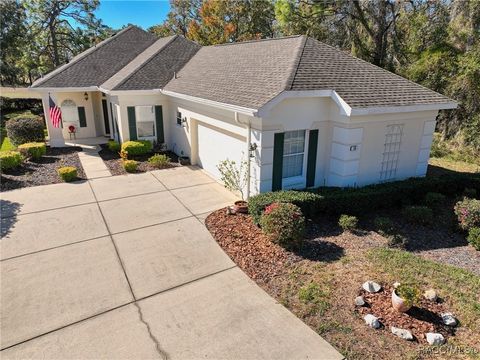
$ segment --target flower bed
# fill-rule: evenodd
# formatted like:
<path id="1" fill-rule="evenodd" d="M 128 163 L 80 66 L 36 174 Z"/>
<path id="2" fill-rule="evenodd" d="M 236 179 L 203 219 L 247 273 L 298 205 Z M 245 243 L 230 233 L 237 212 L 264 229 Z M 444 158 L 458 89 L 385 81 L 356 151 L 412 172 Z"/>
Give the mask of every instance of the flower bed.
<path id="1" fill-rule="evenodd" d="M 101 144 L 102 150 L 98 153 L 102 159 L 107 167 L 113 175 L 123 175 L 128 174 L 124 167 L 120 156 L 119 151 L 113 151 L 109 149 L 107 144 Z M 159 169 L 157 167 L 148 162 L 148 160 L 154 153 L 150 153 L 148 154 L 140 155 L 132 157 L 132 159 L 138 162 L 136 172 L 145 172 Z M 178 156 L 172 152 L 168 151 L 166 152 L 162 152 L 162 154 L 166 154 L 171 160 L 169 164 L 164 167 L 169 167 L 180 166 L 178 163 Z"/>
<path id="2" fill-rule="evenodd" d="M 83 150 L 79 147 L 75 147 L 53 148 L 47 147 L 46 154 L 37 160 L 26 160 L 17 168 L 6 171 L 1 174 L 1 191 L 9 190 L 26 187 L 51 184 L 63 182 L 60 178 L 57 172 L 58 167 L 73 166 L 79 170 L 77 176 L 78 180 L 87 179 L 77 153 Z"/>

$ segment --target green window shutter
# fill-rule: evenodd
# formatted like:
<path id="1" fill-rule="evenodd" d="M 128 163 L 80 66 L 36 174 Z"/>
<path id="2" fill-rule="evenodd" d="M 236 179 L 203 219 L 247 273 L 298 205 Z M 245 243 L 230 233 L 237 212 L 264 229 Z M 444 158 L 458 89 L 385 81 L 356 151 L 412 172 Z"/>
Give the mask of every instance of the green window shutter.
<path id="1" fill-rule="evenodd" d="M 129 128 L 130 140 L 137 140 L 136 118 L 135 111 L 135 107 L 127 107 L 128 119 Z"/>
<path id="2" fill-rule="evenodd" d="M 164 143 L 165 141 L 164 136 L 164 132 L 163 117 L 162 106 L 155 106 L 155 118 L 156 122 L 157 140 L 158 143 Z"/>
<path id="3" fill-rule="evenodd" d="M 315 180 L 316 164 L 317 156 L 318 134 L 318 130 L 309 130 L 309 135 L 308 154 L 307 161 L 306 185 L 305 186 L 310 187 L 314 186 Z"/>
<path id="4" fill-rule="evenodd" d="M 283 161 L 284 134 L 285 133 L 275 133 L 274 136 L 274 146 L 273 163 L 272 186 L 272 191 L 277 191 L 282 189 L 282 183 Z"/>
<path id="5" fill-rule="evenodd" d="M 83 107 L 78 107 L 78 115 L 79 119 L 80 127 L 87 127 L 86 117 L 85 108 Z"/>

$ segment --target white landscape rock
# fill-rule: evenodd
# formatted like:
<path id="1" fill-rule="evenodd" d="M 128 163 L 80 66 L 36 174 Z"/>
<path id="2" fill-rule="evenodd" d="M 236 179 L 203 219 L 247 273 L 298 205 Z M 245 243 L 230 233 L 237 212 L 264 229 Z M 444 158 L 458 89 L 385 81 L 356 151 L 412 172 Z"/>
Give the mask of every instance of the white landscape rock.
<path id="1" fill-rule="evenodd" d="M 365 305 L 365 301 L 363 297 L 361 296 L 357 296 L 355 299 L 355 305 L 358 306 L 363 306 Z"/>
<path id="2" fill-rule="evenodd" d="M 435 290 L 431 289 L 424 291 L 424 298 L 431 301 L 436 301 L 437 299 L 437 294 Z"/>
<path id="3" fill-rule="evenodd" d="M 381 325 L 378 319 L 378 318 L 371 314 L 368 314 L 364 316 L 364 319 L 367 325 L 375 329 L 377 329 L 381 327 Z"/>
<path id="4" fill-rule="evenodd" d="M 373 293 L 380 291 L 381 287 L 379 284 L 373 281 L 366 281 L 362 286 L 363 289 L 368 292 Z"/>
<path id="5" fill-rule="evenodd" d="M 444 344 L 445 340 L 445 339 L 442 334 L 438 333 L 427 333 L 426 335 L 426 339 L 429 345 L 440 345 Z"/>
<path id="6" fill-rule="evenodd" d="M 444 324 L 448 326 L 452 326 L 453 327 L 457 325 L 457 321 L 455 317 L 454 317 L 452 313 L 442 313 L 441 316 Z"/>
<path id="7" fill-rule="evenodd" d="M 411 341 L 412 339 L 413 341 L 413 336 L 411 332 L 408 330 L 395 327 L 392 326 L 391 328 L 391 332 L 395 335 L 405 340 Z"/>

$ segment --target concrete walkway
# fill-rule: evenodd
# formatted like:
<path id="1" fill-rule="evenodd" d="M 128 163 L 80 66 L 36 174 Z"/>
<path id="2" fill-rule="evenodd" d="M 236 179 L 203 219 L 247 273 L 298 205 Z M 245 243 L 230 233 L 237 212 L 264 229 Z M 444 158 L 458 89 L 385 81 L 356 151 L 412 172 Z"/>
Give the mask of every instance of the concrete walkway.
<path id="1" fill-rule="evenodd" d="M 181 167 L 141 174 L 97 178 L 83 182 L 49 185 L 2 192 L 1 291 L 1 359 L 43 358 L 50 359 L 286 359 L 338 359 L 343 357 L 318 335 L 265 293 L 238 268 L 219 247 L 203 224 L 205 217 L 212 211 L 232 203 L 235 197 L 196 167 Z"/>
<path id="2" fill-rule="evenodd" d="M 99 145 L 107 142 L 107 139 L 104 137 L 98 137 L 94 138 L 81 139 L 70 142 L 66 141 L 66 145 L 73 146 L 77 146 L 81 147 L 84 151 L 78 153 L 79 158 L 86 175 L 87 179 L 90 179 L 106 177 L 110 177 L 111 173 L 101 158 L 98 153 L 102 149 Z"/>

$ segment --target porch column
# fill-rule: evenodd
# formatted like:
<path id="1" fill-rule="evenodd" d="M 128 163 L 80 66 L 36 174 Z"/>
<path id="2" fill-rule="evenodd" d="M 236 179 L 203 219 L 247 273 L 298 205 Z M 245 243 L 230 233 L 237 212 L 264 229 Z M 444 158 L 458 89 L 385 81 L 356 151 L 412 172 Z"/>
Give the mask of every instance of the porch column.
<path id="1" fill-rule="evenodd" d="M 65 147 L 65 141 L 63 137 L 62 127 L 57 128 L 53 127 L 50 117 L 49 108 L 49 93 L 42 93 L 42 102 L 44 113 L 49 139 L 49 143 L 51 147 Z M 55 101 L 57 100 L 54 97 L 51 98 Z M 57 106 L 61 106 L 58 103 Z"/>

